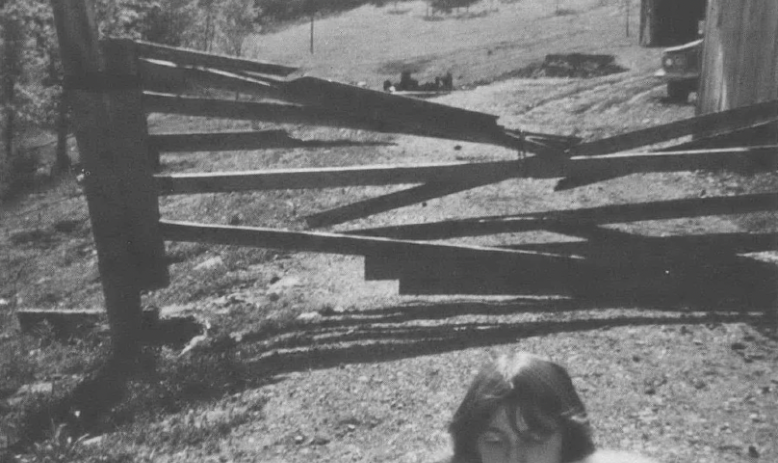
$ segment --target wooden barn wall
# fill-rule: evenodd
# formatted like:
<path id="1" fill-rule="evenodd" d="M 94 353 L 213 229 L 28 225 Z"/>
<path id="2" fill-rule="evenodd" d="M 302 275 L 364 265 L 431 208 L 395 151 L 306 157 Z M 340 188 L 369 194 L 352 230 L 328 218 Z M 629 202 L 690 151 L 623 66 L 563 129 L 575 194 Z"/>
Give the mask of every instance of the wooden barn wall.
<path id="1" fill-rule="evenodd" d="M 708 6 L 705 26 L 702 71 L 697 109 L 697 114 L 702 114 L 729 109 L 778 98 L 778 0 L 710 0 Z"/>
<path id="2" fill-rule="evenodd" d="M 654 0 L 641 0 L 641 5 L 639 35 L 639 41 L 641 46 L 648 47 L 657 46 L 657 42 L 655 30 L 655 23 L 653 14 L 654 8 Z"/>
<path id="3" fill-rule="evenodd" d="M 698 39 L 698 22 L 703 19 L 706 6 L 706 0 L 641 0 L 640 23 L 640 45 L 646 47 L 665 47 L 683 44 Z"/>

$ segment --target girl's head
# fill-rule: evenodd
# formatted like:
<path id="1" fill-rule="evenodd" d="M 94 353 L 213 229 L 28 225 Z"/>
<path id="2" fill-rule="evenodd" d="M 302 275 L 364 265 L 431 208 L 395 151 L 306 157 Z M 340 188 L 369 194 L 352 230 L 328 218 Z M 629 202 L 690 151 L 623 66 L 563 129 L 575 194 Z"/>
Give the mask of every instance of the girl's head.
<path id="1" fill-rule="evenodd" d="M 503 356 L 485 365 L 474 379 L 464 399 L 455 414 L 449 428 L 454 444 L 454 463 L 496 463 L 522 461 L 526 463 L 566 463 L 581 459 L 595 452 L 585 408 L 576 391 L 566 370 L 557 364 L 527 353 L 520 353 L 510 356 Z"/>

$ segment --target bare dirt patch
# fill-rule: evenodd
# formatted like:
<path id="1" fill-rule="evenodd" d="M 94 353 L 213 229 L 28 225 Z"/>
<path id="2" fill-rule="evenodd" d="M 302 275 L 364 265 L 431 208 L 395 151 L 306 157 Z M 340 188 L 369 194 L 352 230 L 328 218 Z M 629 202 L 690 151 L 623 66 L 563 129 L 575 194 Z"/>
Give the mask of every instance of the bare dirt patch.
<path id="1" fill-rule="evenodd" d="M 615 56 L 609 55 L 581 54 L 576 53 L 572 54 L 548 54 L 543 62 L 531 65 L 518 70 L 512 77 L 523 78 L 555 77 L 570 78 L 586 78 L 599 77 L 628 71 L 623 67 L 615 64 Z"/>

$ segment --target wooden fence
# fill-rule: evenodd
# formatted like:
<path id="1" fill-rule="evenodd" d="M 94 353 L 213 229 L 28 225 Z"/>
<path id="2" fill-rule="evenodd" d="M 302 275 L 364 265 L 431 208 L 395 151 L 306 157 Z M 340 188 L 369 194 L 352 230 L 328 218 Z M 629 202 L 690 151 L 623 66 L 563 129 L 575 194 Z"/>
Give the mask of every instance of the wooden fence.
<path id="1" fill-rule="evenodd" d="M 778 145 L 693 149 L 683 144 L 661 151 L 631 151 L 692 134 L 713 137 L 778 120 L 778 100 L 693 118 L 584 143 L 573 137 L 525 132 L 500 126 L 494 116 L 308 77 L 290 78 L 295 68 L 124 40 L 109 40 L 98 44 L 91 13 L 82 0 L 54 2 L 61 49 L 76 121 L 76 135 L 84 165 L 90 173 L 85 186 L 97 247 L 108 312 L 116 345 L 131 353 L 140 325 L 139 291 L 166 286 L 168 278 L 163 242 L 167 240 L 227 244 L 365 256 L 366 279 L 399 279 L 401 293 L 550 294 L 590 296 L 643 294 L 682 296 L 715 272 L 701 272 L 701 264 L 745 270 L 741 274 L 758 279 L 736 253 L 776 248 L 775 236 L 741 235 L 676 239 L 648 238 L 604 228 L 603 224 L 778 209 L 778 194 L 679 200 L 511 216 L 476 218 L 329 233 L 187 223 L 159 219 L 158 195 L 377 185 L 414 184 L 409 188 L 319 212 L 306 218 L 310 227 L 333 225 L 512 178 L 558 178 L 562 189 L 634 173 L 716 169 L 773 172 L 778 164 Z M 496 162 L 310 168 L 191 174 L 154 174 L 165 153 L 346 144 L 350 142 L 300 141 L 279 129 L 259 131 L 149 135 L 145 119 L 149 113 L 158 113 L 345 127 L 477 142 L 516 149 L 517 160 Z M 427 242 L 433 240 L 528 230 L 548 230 L 584 239 L 583 243 L 524 245 L 514 249 Z M 235 93 L 251 97 L 250 101 L 234 99 Z M 197 89 L 207 89 L 213 97 L 203 97 Z"/>

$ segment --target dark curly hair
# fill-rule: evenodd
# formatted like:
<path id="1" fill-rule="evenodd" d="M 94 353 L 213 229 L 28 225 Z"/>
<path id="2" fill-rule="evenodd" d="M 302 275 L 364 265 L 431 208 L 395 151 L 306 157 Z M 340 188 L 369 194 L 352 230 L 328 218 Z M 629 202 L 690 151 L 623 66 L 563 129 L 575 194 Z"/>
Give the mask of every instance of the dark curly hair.
<path id="1" fill-rule="evenodd" d="M 534 355 L 526 353 L 518 353 L 510 356 L 502 356 L 484 365 L 472 382 L 449 427 L 454 446 L 453 463 L 482 463 L 477 448 L 477 438 L 485 430 L 497 409 L 505 403 L 514 415 L 510 422 L 517 423 L 515 414 L 519 413 L 531 432 L 546 435 L 560 430 L 562 434 L 562 463 L 567 463 L 582 459 L 595 452 L 591 430 L 585 408 L 572 383 L 570 376 L 562 366 Z"/>

